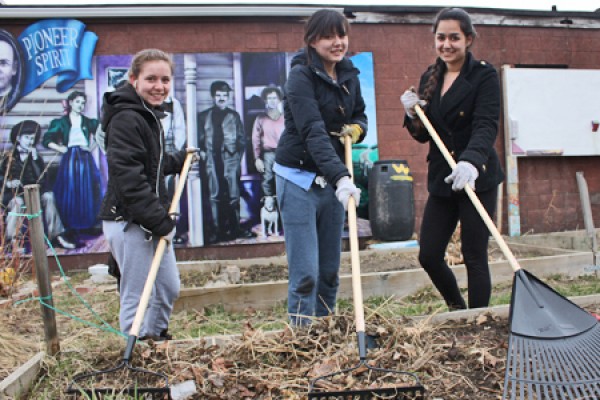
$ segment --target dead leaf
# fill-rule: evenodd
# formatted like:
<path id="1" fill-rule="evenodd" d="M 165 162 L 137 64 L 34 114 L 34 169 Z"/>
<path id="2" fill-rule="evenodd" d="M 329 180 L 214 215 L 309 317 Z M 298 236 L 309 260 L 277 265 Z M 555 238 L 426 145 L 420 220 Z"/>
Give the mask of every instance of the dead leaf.
<path id="1" fill-rule="evenodd" d="M 316 364 L 309 373 L 308 376 L 314 378 L 321 376 L 327 375 L 336 371 L 337 369 L 337 363 L 331 359 L 327 359 L 322 362 Z"/>

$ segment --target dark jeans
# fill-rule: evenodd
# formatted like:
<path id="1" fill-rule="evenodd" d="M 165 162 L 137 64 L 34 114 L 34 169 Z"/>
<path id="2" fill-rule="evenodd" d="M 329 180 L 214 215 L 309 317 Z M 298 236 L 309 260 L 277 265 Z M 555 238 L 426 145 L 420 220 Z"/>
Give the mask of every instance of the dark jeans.
<path id="1" fill-rule="evenodd" d="M 468 286 L 468 303 L 470 308 L 487 307 L 491 294 L 491 280 L 488 261 L 488 251 L 489 231 L 472 203 L 464 191 L 453 193 L 450 197 L 429 196 L 425 209 L 421 227 L 419 261 L 430 277 L 432 281 L 443 297 L 450 309 L 465 309 L 466 305 L 459 290 L 455 276 L 444 259 L 447 246 L 459 220 L 461 224 L 461 237 L 462 251 L 467 272 Z M 495 210 L 497 198 L 497 188 L 492 190 L 476 194 L 491 218 Z"/>
<path id="2" fill-rule="evenodd" d="M 345 213 L 342 205 L 336 198 L 334 190 L 330 184 L 323 188 L 313 185 L 308 192 L 276 174 L 277 194 L 283 225 L 289 272 L 288 295 L 288 312 L 292 325 L 301 325 L 310 323 L 310 316 L 320 317 L 327 316 L 334 311 L 339 283 L 339 274 L 343 225 Z"/>

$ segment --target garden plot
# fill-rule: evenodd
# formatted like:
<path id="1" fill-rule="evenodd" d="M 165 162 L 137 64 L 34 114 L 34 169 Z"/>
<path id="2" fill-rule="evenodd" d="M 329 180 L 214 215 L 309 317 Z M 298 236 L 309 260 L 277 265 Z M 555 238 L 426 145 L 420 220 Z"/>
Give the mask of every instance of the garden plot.
<path id="1" fill-rule="evenodd" d="M 342 309 L 338 316 L 319 322 L 306 332 L 286 329 L 274 333 L 255 328 L 262 322 L 250 312 L 241 334 L 217 341 L 204 338 L 145 346 L 136 346 L 135 363 L 150 369 L 164 371 L 175 384 L 192 379 L 195 383 L 198 399 L 279 399 L 301 399 L 306 397 L 308 379 L 333 367 L 353 366 L 357 360 L 352 312 Z M 369 361 L 377 365 L 416 372 L 422 380 L 431 396 L 446 399 L 497 399 L 503 379 L 507 338 L 506 313 L 492 314 L 485 312 L 456 320 L 398 318 L 403 312 L 386 311 L 387 304 L 367 308 L 367 333 L 380 336 L 380 348 L 369 351 Z M 79 325 L 59 316 L 59 325 L 63 351 L 58 358 L 45 358 L 42 364 L 42 379 L 36 382 L 27 399 L 65 398 L 63 392 L 70 379 L 75 373 L 117 365 L 124 349 L 124 341 L 117 336 Z M 409 280 L 418 270 L 415 251 L 362 251 L 361 266 L 388 269 L 366 272 L 363 277 L 363 287 L 382 296 L 401 297 L 399 282 L 410 281 L 411 293 L 418 289 L 419 280 Z M 539 276 L 561 274 L 577 277 L 591 260 L 592 255 L 540 247 L 510 245 L 524 267 Z M 15 338 L 26 341 L 33 355 L 42 347 L 43 329 L 39 316 L 39 303 L 7 308 L 0 325 L 4 348 L 18 343 Z M 174 315 L 174 321 L 185 319 L 185 324 L 178 322 L 173 331 L 179 339 L 193 337 L 191 327 L 202 323 L 205 318 L 201 312 L 191 307 L 184 307 Z M 110 324 L 117 326 L 116 319 L 118 296 L 113 288 L 104 287 L 99 295 L 88 300 L 95 307 L 102 307 Z M 492 250 L 492 270 L 494 282 L 511 279 L 512 271 L 496 251 Z M 241 275 L 245 265 L 282 265 L 276 258 L 261 262 L 254 260 L 235 261 Z M 359 376 L 336 385 L 360 386 Z M 599 312 L 597 301 L 585 306 L 595 312 Z M 244 309 L 256 307 L 257 303 L 245 302 Z M 182 264 L 182 277 L 186 270 L 197 268 Z M 405 301 L 416 303 L 424 301 L 420 298 L 412 298 Z M 379 283 L 374 285 L 368 283 L 370 275 Z M 235 264 L 231 262 L 219 262 L 226 268 Z M 261 283 L 237 284 L 247 288 Z M 269 293 L 263 286 L 262 295 L 268 297 Z M 460 282 L 461 266 L 456 266 Z M 209 290 L 229 290 L 228 286 Z M 269 277 L 274 276 L 269 272 L 262 275 Z M 268 280 L 268 285 L 279 284 Z M 434 307 L 429 314 L 438 312 Z"/>
<path id="2" fill-rule="evenodd" d="M 287 262 L 284 256 L 258 260 L 242 260 L 212 261 L 197 263 L 192 262 L 183 264 L 180 268 L 184 286 L 175 305 L 175 310 L 190 309 L 200 309 L 209 305 L 222 304 L 228 311 L 242 311 L 250 305 L 257 309 L 265 309 L 287 298 Z M 360 257 L 363 291 L 365 296 L 405 296 L 431 284 L 428 275 L 420 268 L 417 258 L 418 248 L 407 248 L 398 250 L 366 250 L 360 252 Z M 542 276 L 549 274 L 564 274 L 568 276 L 576 276 L 585 272 L 584 268 L 592 263 L 592 253 L 514 243 L 510 243 L 509 246 L 524 268 Z M 490 245 L 490 265 L 493 283 L 508 281 L 512 279 L 513 271 L 493 241 Z M 352 297 L 349 254 L 344 253 L 340 274 L 339 298 L 348 298 Z M 451 243 L 447 255 L 458 264 L 453 266 L 460 285 L 466 285 L 466 273 L 457 248 L 453 248 Z"/>

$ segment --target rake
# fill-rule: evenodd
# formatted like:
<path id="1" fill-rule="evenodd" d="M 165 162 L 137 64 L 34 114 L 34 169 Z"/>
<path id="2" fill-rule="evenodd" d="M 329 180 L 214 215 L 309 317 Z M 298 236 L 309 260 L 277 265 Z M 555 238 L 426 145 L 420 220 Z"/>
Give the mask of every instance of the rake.
<path id="1" fill-rule="evenodd" d="M 356 206 L 354 198 L 350 197 L 348 207 L 348 221 L 351 257 L 353 298 L 357 339 L 358 343 L 359 361 L 356 366 L 315 378 L 309 382 L 308 400 L 326 399 L 331 400 L 356 400 L 389 399 L 402 400 L 423 399 L 425 390 L 418 378 L 414 373 L 381 368 L 370 365 L 367 361 L 367 336 L 365 332 L 365 323 L 360 271 L 360 261 L 359 257 Z M 327 390 L 335 385 L 331 381 L 340 376 L 358 374 L 359 368 L 361 374 L 365 374 L 369 377 L 380 376 L 387 381 L 396 378 L 396 382 L 402 379 L 402 383 L 391 386 L 386 384 L 381 387 L 370 387 L 366 389 L 336 390 Z M 344 140 L 346 165 L 353 176 L 351 148 L 352 144 L 350 136 L 345 136 Z"/>
<path id="2" fill-rule="evenodd" d="M 509 320 L 510 324 L 510 333 L 503 395 L 503 399 L 522 399 L 537 400 L 566 399 L 590 400 L 600 398 L 600 324 L 593 315 L 587 312 L 542 282 L 530 273 L 522 269 L 471 187 L 467 184 L 465 191 L 493 236 L 514 271 Z M 457 165 L 420 106 L 416 105 L 415 110 L 437 146 L 452 169 Z"/>
<path id="3" fill-rule="evenodd" d="M 125 395 L 132 396 L 137 399 L 171 399 L 168 377 L 164 374 L 132 366 L 131 361 L 134 347 L 138 338 L 143 320 L 150 298 L 161 261 L 168 242 L 163 236 L 158 243 L 132 326 L 129 334 L 125 351 L 121 362 L 114 368 L 86 373 L 76 375 L 66 391 L 67 394 L 84 395 L 94 399 L 111 398 L 116 395 Z M 169 215 L 175 214 L 192 162 L 194 151 L 188 151 L 169 210 Z M 110 388 L 96 388 L 93 383 L 100 377 L 118 372 L 118 379 L 125 377 L 136 382 L 134 386 L 122 389 Z M 161 384 L 154 387 L 145 387 L 146 382 L 155 382 Z"/>

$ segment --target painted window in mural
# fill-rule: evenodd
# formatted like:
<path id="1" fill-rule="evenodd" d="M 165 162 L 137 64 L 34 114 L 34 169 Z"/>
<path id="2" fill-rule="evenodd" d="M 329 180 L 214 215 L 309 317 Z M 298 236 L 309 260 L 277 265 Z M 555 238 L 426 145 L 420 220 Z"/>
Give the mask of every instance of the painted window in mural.
<path id="1" fill-rule="evenodd" d="M 127 73 L 133 54 L 93 56 L 97 37 L 76 20 L 50 20 L 30 25 L 16 40 L 8 32 L 0 30 L 0 86 L 8 88 L 0 98 L 0 128 L 2 155 L 0 162 L 2 213 L 5 241 L 18 243 L 17 251 L 30 252 L 25 233 L 27 221 L 23 216 L 23 186 L 30 183 L 40 183 L 46 234 L 58 254 L 69 254 L 108 251 L 97 215 L 107 181 L 107 168 L 104 150 L 104 132 L 99 124 L 103 94 L 128 83 Z M 179 246 L 227 245 L 234 243 L 260 243 L 284 240 L 276 204 L 273 170 L 274 152 L 283 129 L 283 92 L 292 53 L 274 52 L 268 53 L 172 53 L 175 66 L 174 86 L 165 107 L 167 116 L 162 120 L 166 151 L 176 151 L 186 146 L 199 147 L 201 160 L 192 168 L 179 207 L 179 216 L 174 244 Z M 354 146 L 353 159 L 357 184 L 363 187 L 359 217 L 368 218 L 367 173 L 377 157 L 377 141 L 372 53 L 359 53 L 352 58 L 361 72 L 361 83 L 369 120 L 369 132 L 365 142 Z M 178 177 L 168 177 L 166 183 L 172 195 Z"/>

